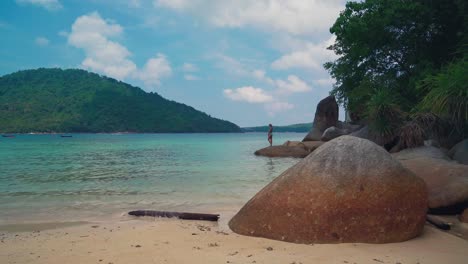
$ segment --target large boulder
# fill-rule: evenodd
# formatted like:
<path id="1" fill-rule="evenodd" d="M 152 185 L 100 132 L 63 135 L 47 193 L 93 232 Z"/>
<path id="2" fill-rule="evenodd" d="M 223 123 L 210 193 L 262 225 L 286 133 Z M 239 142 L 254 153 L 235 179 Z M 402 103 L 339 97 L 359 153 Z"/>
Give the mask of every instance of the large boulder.
<path id="1" fill-rule="evenodd" d="M 444 151 L 443 151 L 439 148 L 431 146 L 420 146 L 422 147 L 411 148 L 405 149 L 399 152 L 393 153 L 392 156 L 397 159 L 400 160 L 408 160 L 418 158 L 425 158 L 440 159 L 449 161 L 450 159 L 445 153 Z"/>
<path id="2" fill-rule="evenodd" d="M 236 233 L 298 243 L 339 243 L 346 242 L 385 243 L 405 241 L 420 234 L 424 226 L 427 207 L 427 191 L 424 182 L 405 168 L 382 148 L 367 140 L 349 136 L 342 136 L 324 144 L 294 166 L 284 172 L 253 197 L 229 222 L 230 228 Z"/>
<path id="3" fill-rule="evenodd" d="M 313 125 L 310 131 L 305 137 L 302 141 L 320 141 L 323 133 L 326 129 L 332 126 L 337 126 L 339 112 L 338 105 L 336 101 L 334 96 L 329 96 L 322 100 L 321 100 L 317 106 L 313 123 Z"/>
<path id="4" fill-rule="evenodd" d="M 348 131 L 343 129 L 340 129 L 336 127 L 333 126 L 328 128 L 323 132 L 321 139 L 323 141 L 329 141 L 338 137 L 344 135 L 348 134 Z"/>
<path id="5" fill-rule="evenodd" d="M 255 151 L 255 155 L 259 156 L 274 157 L 286 157 L 303 158 L 310 154 L 311 151 L 305 147 L 297 145 L 298 146 L 272 146 L 268 147 Z"/>
<path id="6" fill-rule="evenodd" d="M 416 175 L 424 180 L 427 185 L 429 197 L 429 201 L 428 205 L 432 213 L 458 213 L 463 206 L 468 202 L 468 166 L 466 165 L 460 164 L 442 159 L 427 157 L 418 157 L 416 158 L 399 160 L 402 164 Z"/>
<path id="7" fill-rule="evenodd" d="M 452 159 L 457 161 L 462 164 L 468 165 L 468 139 L 465 139 L 457 144 L 450 150 L 448 154 Z"/>
<path id="8" fill-rule="evenodd" d="M 348 135 L 353 136 L 360 138 L 369 140 L 381 146 L 383 146 L 388 142 L 385 142 L 382 138 L 377 136 L 373 133 L 371 131 L 369 127 L 369 126 L 366 125 Z"/>

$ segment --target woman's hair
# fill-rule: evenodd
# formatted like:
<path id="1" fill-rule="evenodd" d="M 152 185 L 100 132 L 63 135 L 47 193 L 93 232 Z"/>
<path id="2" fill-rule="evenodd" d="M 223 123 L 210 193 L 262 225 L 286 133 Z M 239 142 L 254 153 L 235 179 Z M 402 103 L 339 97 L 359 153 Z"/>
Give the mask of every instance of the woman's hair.
<path id="1" fill-rule="evenodd" d="M 272 125 L 273 124 L 269 124 L 270 128 Z"/>

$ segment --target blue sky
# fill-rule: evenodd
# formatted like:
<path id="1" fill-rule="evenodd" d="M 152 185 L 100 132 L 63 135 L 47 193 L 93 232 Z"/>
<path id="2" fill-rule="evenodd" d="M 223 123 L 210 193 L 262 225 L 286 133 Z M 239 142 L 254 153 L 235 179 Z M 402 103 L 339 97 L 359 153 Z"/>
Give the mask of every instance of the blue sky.
<path id="1" fill-rule="evenodd" d="M 139 87 L 149 92 L 156 92 L 168 99 L 187 104 L 216 117 L 231 121 L 241 126 L 251 126 L 268 124 L 281 125 L 312 121 L 317 103 L 328 94 L 332 87 L 333 81 L 322 67 L 324 62 L 336 59 L 334 54 L 325 48 L 335 40 L 328 30 L 346 4 L 341 0 L 172 0 L 127 0 L 1 0 L 0 5 L 0 32 L 3 37 L 0 43 L 0 76 L 19 70 L 44 67 L 81 68 L 118 79 Z M 345 115 L 340 108 L 340 117 Z"/>

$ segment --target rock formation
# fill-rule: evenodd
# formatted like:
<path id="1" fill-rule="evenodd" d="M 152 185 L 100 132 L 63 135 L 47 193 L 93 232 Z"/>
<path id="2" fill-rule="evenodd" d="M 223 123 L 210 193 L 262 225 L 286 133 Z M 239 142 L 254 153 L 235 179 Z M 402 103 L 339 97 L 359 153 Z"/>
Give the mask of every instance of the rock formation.
<path id="1" fill-rule="evenodd" d="M 349 136 L 342 136 L 324 144 L 294 166 L 288 169 L 259 192 L 230 220 L 229 226 L 236 233 L 298 243 L 340 243 L 345 242 L 386 243 L 404 241 L 419 235 L 424 225 L 427 207 L 427 191 L 424 182 L 406 169 L 382 148 L 367 140 Z"/>
<path id="2" fill-rule="evenodd" d="M 468 165 L 468 139 L 465 139 L 457 144 L 449 151 L 448 155 L 454 160 L 462 164 Z"/>
<path id="3" fill-rule="evenodd" d="M 323 133 L 327 128 L 337 125 L 339 113 L 338 106 L 334 96 L 329 96 L 322 100 L 321 100 L 317 106 L 312 128 L 303 140 L 304 141 L 320 141 Z"/>
<path id="4" fill-rule="evenodd" d="M 344 135 L 348 134 L 348 131 L 332 126 L 332 127 L 327 128 L 323 133 L 321 139 L 323 141 L 329 141 L 338 137 Z"/>
<path id="5" fill-rule="evenodd" d="M 274 157 L 286 157 L 303 158 L 310 154 L 311 151 L 304 146 L 296 145 L 298 146 L 271 146 L 255 151 L 255 155 L 259 156 Z"/>

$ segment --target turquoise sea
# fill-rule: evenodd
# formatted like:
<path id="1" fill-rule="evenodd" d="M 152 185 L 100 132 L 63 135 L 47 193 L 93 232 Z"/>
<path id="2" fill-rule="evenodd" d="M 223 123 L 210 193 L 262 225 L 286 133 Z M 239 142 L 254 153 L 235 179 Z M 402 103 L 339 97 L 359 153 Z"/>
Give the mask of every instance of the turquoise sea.
<path id="1" fill-rule="evenodd" d="M 244 133 L 242 134 L 75 134 L 69 138 L 63 138 L 58 135 L 17 135 L 13 138 L 0 138 L 0 224 L 58 221 L 86 221 L 122 217 L 128 210 L 145 209 L 221 213 L 237 209 L 264 186 L 286 169 L 300 160 L 289 158 L 275 158 L 255 157 L 254 151 L 268 145 L 266 133 Z M 306 135 L 302 133 L 274 133 L 274 145 L 281 144 L 287 140 L 300 140 Z"/>

